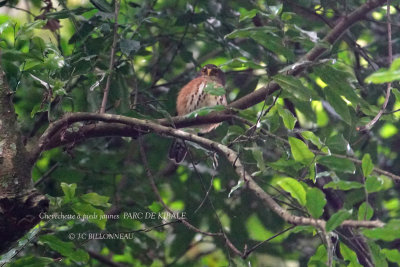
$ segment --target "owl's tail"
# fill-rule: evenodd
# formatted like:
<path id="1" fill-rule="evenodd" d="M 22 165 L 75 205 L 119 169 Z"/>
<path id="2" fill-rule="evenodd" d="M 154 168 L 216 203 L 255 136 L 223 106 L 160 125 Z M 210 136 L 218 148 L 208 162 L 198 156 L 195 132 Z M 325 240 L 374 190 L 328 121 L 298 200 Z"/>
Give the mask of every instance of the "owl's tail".
<path id="1" fill-rule="evenodd" d="M 183 161 L 187 153 L 187 148 L 185 142 L 181 139 L 174 139 L 174 140 L 169 150 L 168 157 L 168 158 L 172 160 L 177 164 L 178 164 Z"/>

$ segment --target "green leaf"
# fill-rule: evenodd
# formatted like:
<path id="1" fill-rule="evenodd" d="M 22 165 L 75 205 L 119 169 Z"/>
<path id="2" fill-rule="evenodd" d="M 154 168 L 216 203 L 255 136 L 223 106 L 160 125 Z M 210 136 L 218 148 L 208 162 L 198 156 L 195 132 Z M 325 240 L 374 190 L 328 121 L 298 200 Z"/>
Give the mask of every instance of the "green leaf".
<path id="1" fill-rule="evenodd" d="M 265 167 L 264 159 L 263 158 L 263 154 L 260 148 L 261 147 L 255 147 L 251 148 L 252 154 L 257 163 L 257 166 L 261 172 L 264 172 L 266 168 Z"/>
<path id="2" fill-rule="evenodd" d="M 302 137 L 306 139 L 307 140 L 311 141 L 318 149 L 321 149 L 324 145 L 321 141 L 319 137 L 314 134 L 313 132 L 309 131 L 305 131 L 301 132 Z"/>
<path id="3" fill-rule="evenodd" d="M 46 24 L 46 20 L 35 20 L 35 21 L 28 23 L 24 24 L 20 29 L 18 33 L 19 37 L 20 40 L 22 36 L 26 37 L 30 36 L 35 29 L 40 29 Z M 24 39 L 23 37 L 22 39 Z"/>
<path id="4" fill-rule="evenodd" d="M 303 170 L 303 165 L 300 163 L 292 159 L 282 158 L 280 158 L 280 159 L 274 162 L 269 162 L 266 164 L 275 170 L 280 172 L 285 173 L 291 176 L 295 177 L 302 168 Z"/>
<path id="5" fill-rule="evenodd" d="M 390 69 L 391 70 L 396 70 L 400 69 L 400 58 L 396 58 L 396 60 L 395 58 L 391 64 Z"/>
<path id="6" fill-rule="evenodd" d="M 40 241 L 46 244 L 52 249 L 58 252 L 62 255 L 71 259 L 77 262 L 87 262 L 89 259 L 89 255 L 84 250 L 80 249 L 76 249 L 73 243 L 71 242 L 66 242 L 62 241 L 57 237 L 53 235 L 44 235 L 39 237 Z"/>
<path id="7" fill-rule="evenodd" d="M 310 92 L 308 88 L 307 88 L 302 84 L 300 80 L 292 76 L 278 74 L 274 76 L 273 75 L 273 80 L 281 86 L 283 90 L 284 90 L 295 98 L 301 100 L 306 101 L 310 101 L 312 97 Z"/>
<path id="8" fill-rule="evenodd" d="M 233 125 L 229 126 L 228 130 L 221 142 L 223 143 L 221 144 L 227 145 L 232 141 L 236 139 L 239 136 L 245 133 L 245 130 L 241 127 L 237 125 Z"/>
<path id="9" fill-rule="evenodd" d="M 73 211 L 80 215 L 80 217 L 93 223 L 97 225 L 100 229 L 104 230 L 107 220 L 104 215 L 103 211 L 94 207 L 90 204 L 86 204 L 77 202 L 78 203 L 73 203 L 71 207 Z"/>
<path id="10" fill-rule="evenodd" d="M 64 9 L 59 11 L 48 13 L 46 13 L 46 18 L 57 19 L 64 19 L 72 17 L 75 15 L 81 15 L 94 9 L 92 8 L 83 7 L 79 7 L 75 9 Z"/>
<path id="11" fill-rule="evenodd" d="M 250 19 L 256 16 L 259 11 L 260 10 L 255 9 L 247 10 L 244 8 L 239 8 L 240 18 L 239 17 L 239 22 L 244 21 L 242 20 Z"/>
<path id="12" fill-rule="evenodd" d="M 325 64 L 314 67 L 314 73 L 321 78 L 324 82 L 330 86 L 331 90 L 335 90 L 339 95 L 343 95 L 348 100 L 353 103 L 353 105 L 360 103 L 362 100 L 356 93 L 350 83 L 347 81 L 349 77 L 349 72 L 342 71 L 335 68 L 331 65 Z"/>
<path id="13" fill-rule="evenodd" d="M 3 31 L 7 29 L 8 28 L 13 26 L 13 23 L 9 20 L 1 24 L 0 25 L 0 36 L 3 32 Z"/>
<path id="14" fill-rule="evenodd" d="M 275 34 L 271 33 L 264 34 L 260 32 L 258 32 L 252 36 L 252 39 L 267 49 L 278 55 L 282 55 L 283 56 L 289 61 L 294 61 L 295 56 L 294 55 L 293 51 L 287 48 L 284 43 L 283 39 Z"/>
<path id="15" fill-rule="evenodd" d="M 239 38 L 243 38 L 250 37 L 254 36 L 257 32 L 266 33 L 271 32 L 275 32 L 279 31 L 279 29 L 275 27 L 271 26 L 264 26 L 262 27 L 251 27 L 240 29 L 235 30 L 232 32 L 226 35 L 225 36 L 224 38 L 230 39 Z"/>
<path id="16" fill-rule="evenodd" d="M 273 236 L 273 233 L 272 233 L 266 229 L 262 222 L 256 214 L 251 214 L 246 221 L 246 226 L 247 232 L 248 232 L 251 239 L 258 241 L 263 241 Z"/>
<path id="17" fill-rule="evenodd" d="M 221 96 L 225 95 L 226 91 L 225 91 L 224 87 L 220 86 L 213 82 L 208 82 L 204 89 L 204 93 L 205 92 L 211 95 L 217 96 Z"/>
<path id="18" fill-rule="evenodd" d="M 77 184 L 73 183 L 74 184 L 69 184 L 62 182 L 61 185 L 61 187 L 64 193 L 65 197 L 64 196 L 65 203 L 66 203 L 72 200 L 75 194 L 75 189 L 76 191 Z"/>
<path id="19" fill-rule="evenodd" d="M 372 208 L 369 203 L 365 202 L 363 202 L 360 206 L 358 212 L 358 220 L 370 220 L 372 217 L 374 212 Z"/>
<path id="20" fill-rule="evenodd" d="M 316 164 L 315 162 L 309 165 L 309 173 L 308 178 L 310 179 L 315 183 L 317 178 L 316 173 Z"/>
<path id="21" fill-rule="evenodd" d="M 140 48 L 140 42 L 135 40 L 125 39 L 121 39 L 119 44 L 120 46 L 121 52 L 128 56 L 133 52 L 137 52 Z"/>
<path id="22" fill-rule="evenodd" d="M 296 122 L 297 120 L 297 118 L 293 116 L 293 115 L 289 110 L 279 107 L 278 110 L 278 112 L 283 121 L 286 128 L 290 130 L 293 130 Z"/>
<path id="23" fill-rule="evenodd" d="M 382 249 L 381 251 L 386 257 L 389 261 L 396 263 L 400 263 L 400 254 L 399 250 L 395 249 Z"/>
<path id="24" fill-rule="evenodd" d="M 327 251 L 324 244 L 321 244 L 317 249 L 314 255 L 311 257 L 310 258 L 308 262 L 307 267 L 324 267 L 326 266 L 327 258 L 328 258 Z"/>
<path id="25" fill-rule="evenodd" d="M 230 69 L 244 69 L 248 68 L 257 69 L 263 69 L 266 67 L 261 65 L 260 65 L 251 60 L 247 60 L 242 58 L 234 58 L 230 60 L 219 66 L 222 67 L 227 67 Z"/>
<path id="26" fill-rule="evenodd" d="M 395 95 L 396 100 L 400 102 L 400 91 L 398 89 L 394 88 L 393 88 L 391 92 Z"/>
<path id="27" fill-rule="evenodd" d="M 43 105 L 40 103 L 39 103 L 35 105 L 32 110 L 30 116 L 31 114 L 31 118 L 33 118 L 36 114 L 41 112 L 48 111 L 49 105 Z"/>
<path id="28" fill-rule="evenodd" d="M 322 156 L 317 158 L 318 163 L 327 167 L 334 171 L 348 173 L 355 173 L 356 168 L 353 162 L 347 159 L 343 158 L 339 158 L 332 156 Z"/>
<path id="29" fill-rule="evenodd" d="M 215 111 L 220 111 L 225 110 L 226 107 L 222 105 L 218 105 L 214 106 L 208 107 L 203 107 L 192 112 L 184 116 L 191 118 L 199 116 L 203 116 Z"/>
<path id="30" fill-rule="evenodd" d="M 55 261 L 53 260 L 55 259 L 44 257 L 40 257 L 34 256 L 36 257 L 31 256 L 27 256 L 22 258 L 21 258 L 13 262 L 12 265 L 14 267 L 42 267 L 47 266 Z"/>
<path id="31" fill-rule="evenodd" d="M 367 192 L 370 193 L 376 192 L 381 190 L 384 182 L 382 178 L 374 176 L 370 176 L 368 177 L 367 177 L 365 185 L 366 187 Z"/>
<path id="32" fill-rule="evenodd" d="M 16 61 L 21 61 L 21 62 L 26 60 L 29 56 L 29 55 L 17 50 L 3 50 L 1 55 L 3 60 Z"/>
<path id="33" fill-rule="evenodd" d="M 90 0 L 91 3 L 100 11 L 108 13 L 112 13 L 113 11 L 113 9 L 109 3 L 105 0 Z"/>
<path id="34" fill-rule="evenodd" d="M 345 210 L 341 210 L 337 212 L 330 217 L 326 224 L 326 231 L 331 232 L 329 231 L 333 231 L 336 228 L 341 225 L 341 223 L 347 219 L 351 216 L 351 213 L 349 211 Z"/>
<path id="35" fill-rule="evenodd" d="M 342 134 L 337 134 L 333 136 L 330 136 L 326 141 L 326 145 L 333 151 L 343 152 L 347 151 L 348 143 L 348 141 L 344 138 Z"/>
<path id="36" fill-rule="evenodd" d="M 364 185 L 358 182 L 339 180 L 341 181 L 335 182 L 330 182 L 324 185 L 323 189 L 331 188 L 337 190 L 341 190 L 345 191 L 355 189 L 363 188 L 364 186 Z"/>
<path id="37" fill-rule="evenodd" d="M 372 239 L 387 241 L 393 241 L 397 239 L 400 239 L 400 220 L 390 220 L 385 226 L 381 228 L 365 229 L 362 231 L 365 236 Z"/>
<path id="38" fill-rule="evenodd" d="M 364 177 L 368 177 L 372 172 L 374 168 L 374 166 L 371 159 L 370 154 L 367 153 L 363 156 L 362 161 L 362 168 L 364 176 Z"/>
<path id="39" fill-rule="evenodd" d="M 340 116 L 343 121 L 345 122 L 349 125 L 351 125 L 351 118 L 348 105 L 346 103 L 331 87 L 328 86 L 324 88 L 326 99 L 329 103 Z"/>
<path id="40" fill-rule="evenodd" d="M 325 206 L 327 202 L 325 196 L 325 195 L 322 191 L 317 188 L 312 188 L 307 191 L 306 201 L 307 199 L 306 205 L 307 209 L 314 218 L 318 219 L 323 213 L 324 206 Z"/>
<path id="41" fill-rule="evenodd" d="M 400 70 L 381 69 L 367 77 L 365 80 L 366 83 L 371 83 L 378 84 L 391 82 L 395 81 L 400 80 Z"/>
<path id="42" fill-rule="evenodd" d="M 289 142 L 291 149 L 292 155 L 295 160 L 304 164 L 307 165 L 311 164 L 314 159 L 315 155 L 308 148 L 306 144 L 302 141 L 298 139 L 293 137 L 289 137 Z"/>
<path id="43" fill-rule="evenodd" d="M 294 57 L 292 50 L 286 48 L 281 37 L 280 37 L 273 33 L 281 30 L 277 28 L 269 26 L 264 26 L 260 27 L 252 27 L 240 29 L 234 31 L 229 34 L 225 35 L 225 38 L 233 39 L 234 38 L 251 38 L 255 41 L 263 46 L 267 49 L 279 55 L 285 56 L 288 60 L 293 61 Z"/>
<path id="44" fill-rule="evenodd" d="M 304 188 L 301 184 L 301 183 L 294 179 L 289 177 L 287 177 L 279 180 L 277 183 L 280 186 L 294 198 L 303 206 L 305 206 L 306 202 L 306 193 Z"/>
<path id="45" fill-rule="evenodd" d="M 108 207 L 111 205 L 108 203 L 109 197 L 107 196 L 102 196 L 94 192 L 93 192 L 81 196 L 81 199 L 86 202 L 93 205 L 98 206 Z"/>
<path id="46" fill-rule="evenodd" d="M 92 23 L 87 22 L 83 22 L 79 27 L 77 31 L 72 35 L 68 42 L 68 44 L 72 44 L 77 42 L 80 41 L 84 41 L 92 31 L 95 27 Z"/>
<path id="47" fill-rule="evenodd" d="M 341 255 L 342 255 L 344 260 L 351 262 L 350 263 L 350 264 L 346 266 L 350 267 L 362 267 L 362 266 L 358 261 L 357 254 L 343 243 L 344 242 L 340 242 L 340 249 Z"/>
<path id="48" fill-rule="evenodd" d="M 159 202 L 154 201 L 151 205 L 148 206 L 149 209 L 153 212 L 158 212 L 162 211 L 163 207 Z"/>
<path id="49" fill-rule="evenodd" d="M 374 264 L 374 266 L 381 267 L 387 267 L 388 265 L 385 254 L 382 251 L 381 247 L 379 246 L 374 242 L 368 242 L 372 256 Z"/>

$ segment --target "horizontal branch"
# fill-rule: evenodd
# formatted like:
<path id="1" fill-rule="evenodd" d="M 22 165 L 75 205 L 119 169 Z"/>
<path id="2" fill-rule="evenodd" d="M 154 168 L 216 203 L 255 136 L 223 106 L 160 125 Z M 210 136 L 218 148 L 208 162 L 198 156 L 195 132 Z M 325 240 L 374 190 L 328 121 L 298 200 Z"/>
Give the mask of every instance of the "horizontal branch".
<path id="1" fill-rule="evenodd" d="M 71 113 L 54 123 L 53 128 L 45 133 L 39 141 L 39 147 L 43 147 L 45 143 L 48 134 L 62 130 L 67 131 L 68 126 L 76 122 L 95 121 L 123 124 L 126 126 L 120 126 L 121 129 L 128 131 L 129 129 L 124 127 L 130 127 L 135 133 L 140 132 L 145 133 L 152 132 L 162 136 L 170 136 L 194 142 L 209 150 L 215 151 L 225 156 L 232 165 L 239 178 L 245 182 L 245 186 L 257 196 L 267 206 L 287 222 L 296 225 L 312 225 L 322 230 L 325 229 L 326 222 L 322 220 L 298 216 L 292 214 L 275 202 L 275 200 L 257 184 L 247 172 L 241 162 L 236 152 L 226 146 L 203 137 L 176 129 L 158 124 L 152 121 L 111 114 L 85 113 Z M 362 227 L 375 227 L 380 224 L 377 222 L 366 221 L 362 223 Z M 352 226 L 357 225 L 357 221 L 350 221 Z M 99 126 L 104 127 L 100 124 L 100 125 L 89 126 L 95 128 Z"/>
<path id="2" fill-rule="evenodd" d="M 176 128 L 180 128 L 209 123 L 215 123 L 227 120 L 231 115 L 235 113 L 234 109 L 245 109 L 265 100 L 266 97 L 279 89 L 279 85 L 274 82 L 270 82 L 270 83 L 247 95 L 229 104 L 227 110 L 220 112 L 213 112 L 205 116 L 201 116 L 196 118 L 174 117 L 167 119 L 161 119 L 157 121 L 159 124 L 167 126 L 173 125 Z M 365 17 L 366 14 L 375 8 L 385 3 L 385 0 L 372 0 L 361 6 L 340 21 L 327 35 L 322 41 L 326 43 L 333 44 L 351 25 Z M 60 126 L 65 125 L 61 118 L 61 121 L 57 121 L 51 124 L 49 127 L 39 140 L 39 147 L 32 152 L 31 161 L 35 161 L 45 146 L 45 143 L 50 141 L 50 140 L 55 133 L 60 130 Z M 326 46 L 317 43 L 314 48 L 307 53 L 299 62 L 308 61 L 314 61 L 327 50 Z M 298 67 L 289 71 L 288 75 L 298 75 L 305 69 L 304 64 L 299 64 Z"/>
<path id="3" fill-rule="evenodd" d="M 52 136 L 49 141 L 45 143 L 43 150 L 49 150 L 53 148 L 73 143 L 78 143 L 89 138 L 94 138 L 112 136 L 131 137 L 136 139 L 139 135 L 137 128 L 117 122 L 102 124 L 90 124 L 84 125 L 77 131 L 65 131 L 59 135 Z M 334 157 L 347 159 L 360 166 L 363 162 L 359 159 L 345 155 L 334 153 L 329 154 L 321 151 L 320 150 L 310 149 L 314 154 L 323 155 L 329 155 Z M 400 176 L 394 174 L 378 167 L 374 166 L 373 171 L 378 174 L 384 175 L 392 179 L 397 182 L 400 182 Z M 261 128 L 262 133 L 278 140 L 288 145 L 290 143 L 285 139 L 269 132 Z M 245 124 L 252 126 L 252 123 L 240 117 L 229 115 L 224 115 L 224 117 L 240 121 Z M 62 138 L 59 138 L 61 134 Z M 67 120 L 64 121 L 66 124 Z M 198 117 L 202 119 L 203 117 Z"/>

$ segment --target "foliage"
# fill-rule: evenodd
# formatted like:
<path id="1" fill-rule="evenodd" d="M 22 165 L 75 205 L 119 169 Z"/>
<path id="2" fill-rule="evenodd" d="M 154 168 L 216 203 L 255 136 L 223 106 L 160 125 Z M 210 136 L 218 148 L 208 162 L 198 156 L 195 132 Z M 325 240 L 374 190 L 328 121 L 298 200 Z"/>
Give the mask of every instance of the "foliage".
<path id="1" fill-rule="evenodd" d="M 111 73 L 109 68 L 113 37 L 115 1 L 93 0 L 80 5 L 61 0 L 58 8 L 44 11 L 41 1 L 29 1 L 32 14 L 45 16 L 35 20 L 29 13 L 20 13 L 16 18 L 4 11 L 0 16 L 1 63 L 14 94 L 14 102 L 21 128 L 27 138 L 38 138 L 50 123 L 70 112 L 98 112 L 108 76 L 112 79 L 106 112 L 142 119 L 171 118 L 175 113 L 175 101 L 178 90 L 195 75 L 203 64 L 217 64 L 227 73 L 226 89 L 211 86 L 206 90 L 215 95 L 227 94 L 229 103 L 275 81 L 282 88 L 261 102 L 236 114 L 256 127 L 235 121 L 223 124 L 207 137 L 237 151 L 248 172 L 252 174 L 259 185 L 293 214 L 327 221 L 326 230 L 336 237 L 334 266 L 361 266 L 359 235 L 367 241 L 375 266 L 396 266 L 399 262 L 399 186 L 389 176 L 400 172 L 399 142 L 400 92 L 393 89 L 386 112 L 370 131 L 357 131 L 378 113 L 384 101 L 384 83 L 393 82 L 393 87 L 398 86 L 400 60 L 387 63 L 385 9 L 379 8 L 351 28 L 332 47 L 322 39 L 331 29 L 325 22 L 334 22 L 366 2 L 361 0 L 347 1 L 292 0 L 284 1 L 184 1 L 180 0 L 122 1 L 119 13 L 115 62 Z M 249 266 L 276 266 L 293 261 L 300 266 L 325 266 L 329 253 L 315 228 L 299 225 L 261 245 L 244 260 L 234 254 L 221 238 L 202 235 L 169 218 L 170 223 L 164 226 L 166 211 L 154 194 L 142 159 L 138 140 L 124 137 L 90 138 L 43 152 L 32 172 L 34 182 L 40 181 L 37 188 L 52 200 L 49 215 L 62 214 L 71 216 L 45 219 L 26 239 L 30 240 L 1 258 L 12 266 L 57 266 L 72 265 L 102 266 L 104 259 L 130 266 Z M 236 248 L 250 248 L 291 226 L 247 190 L 245 184 L 236 188 L 239 179 L 226 159 L 191 143 L 186 162 L 175 169 L 166 156 L 171 139 L 147 133 L 140 138 L 162 199 L 174 212 L 184 213 L 191 224 L 207 232 L 224 232 Z M 384 228 L 351 230 L 339 226 L 347 219 L 358 220 L 380 220 L 387 223 Z M 316 45 L 329 49 L 316 62 L 309 62 L 302 57 Z M 392 22 L 399 24 L 400 2 L 392 0 Z M 200 116 L 224 108 L 220 106 L 193 112 L 188 117 Z M 286 75 L 289 71 L 303 65 L 307 68 L 300 76 Z M 400 47 L 399 31 L 393 31 L 393 51 Z M 122 238 L 106 238 L 105 233 L 123 233 Z M 67 131 L 79 131 L 80 123 Z M 9 1 L 14 7 L 18 1 Z"/>

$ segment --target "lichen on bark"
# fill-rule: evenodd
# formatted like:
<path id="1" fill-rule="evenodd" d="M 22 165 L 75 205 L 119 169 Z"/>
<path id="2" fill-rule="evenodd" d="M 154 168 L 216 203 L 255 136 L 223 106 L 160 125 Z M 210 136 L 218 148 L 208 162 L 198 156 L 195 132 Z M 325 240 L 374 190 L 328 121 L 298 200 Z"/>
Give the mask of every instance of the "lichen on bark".
<path id="1" fill-rule="evenodd" d="M 5 80 L 5 76 L 0 63 L 0 240 L 2 241 L 0 245 L 0 253 L 4 252 L 10 248 L 14 243 L 40 221 L 39 214 L 48 209 L 49 201 L 41 194 L 34 189 L 31 175 L 32 163 L 22 141 L 22 136 L 17 121 L 17 117 L 13 105 L 12 98 L 13 92 L 10 91 Z"/>

